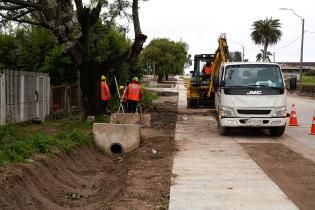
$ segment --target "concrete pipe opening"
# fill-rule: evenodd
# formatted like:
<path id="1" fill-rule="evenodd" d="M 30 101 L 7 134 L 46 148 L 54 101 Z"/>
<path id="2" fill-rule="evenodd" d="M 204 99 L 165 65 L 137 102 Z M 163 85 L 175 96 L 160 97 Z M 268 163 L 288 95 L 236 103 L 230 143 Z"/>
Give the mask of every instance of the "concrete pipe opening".
<path id="1" fill-rule="evenodd" d="M 111 143 L 110 150 L 111 154 L 117 156 L 122 155 L 124 151 L 124 150 L 123 146 L 119 143 L 113 143 L 112 145 Z"/>

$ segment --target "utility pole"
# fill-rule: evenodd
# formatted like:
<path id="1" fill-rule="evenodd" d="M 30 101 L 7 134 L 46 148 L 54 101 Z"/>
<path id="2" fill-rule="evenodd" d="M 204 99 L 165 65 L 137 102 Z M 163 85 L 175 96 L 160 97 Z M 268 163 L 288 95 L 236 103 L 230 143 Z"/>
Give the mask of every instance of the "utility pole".
<path id="1" fill-rule="evenodd" d="M 275 52 L 273 52 L 273 62 L 275 62 Z"/>
<path id="2" fill-rule="evenodd" d="M 302 32 L 301 43 L 300 60 L 300 70 L 299 75 L 300 73 L 299 77 L 300 75 L 299 84 L 299 95 L 303 94 L 302 93 L 302 82 L 303 66 L 303 53 L 304 37 L 304 27 L 305 19 L 301 17 L 301 16 L 296 13 L 295 12 L 293 9 L 289 8 L 280 8 L 280 10 L 289 10 L 293 12 L 293 14 L 301 19 L 302 27 Z"/>
<path id="3" fill-rule="evenodd" d="M 304 23 L 305 21 L 303 17 L 302 20 L 302 32 L 301 45 L 300 60 L 300 75 L 299 88 L 300 88 L 299 93 L 301 96 L 302 92 L 302 81 L 303 65 L 303 53 L 304 37 Z"/>
<path id="4" fill-rule="evenodd" d="M 243 50 L 242 55 L 242 62 L 244 62 L 244 46 L 242 46 L 242 52 Z"/>
<path id="5" fill-rule="evenodd" d="M 240 43 L 236 41 L 232 41 L 232 43 L 234 43 L 240 46 L 241 48 L 242 46 L 242 62 L 244 62 L 244 49 L 245 49 L 244 45 L 243 45 Z"/>

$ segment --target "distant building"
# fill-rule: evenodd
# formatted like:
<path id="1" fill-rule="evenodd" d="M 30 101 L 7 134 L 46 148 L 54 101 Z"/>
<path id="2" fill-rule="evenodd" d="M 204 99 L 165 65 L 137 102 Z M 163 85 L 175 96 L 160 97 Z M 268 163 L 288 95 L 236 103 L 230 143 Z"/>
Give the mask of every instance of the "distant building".
<path id="1" fill-rule="evenodd" d="M 281 67 L 283 72 L 286 77 L 290 77 L 295 76 L 299 79 L 300 69 L 300 62 L 277 62 Z M 303 73 L 313 70 L 315 70 L 315 62 L 303 62 L 303 67 L 302 65 Z"/>

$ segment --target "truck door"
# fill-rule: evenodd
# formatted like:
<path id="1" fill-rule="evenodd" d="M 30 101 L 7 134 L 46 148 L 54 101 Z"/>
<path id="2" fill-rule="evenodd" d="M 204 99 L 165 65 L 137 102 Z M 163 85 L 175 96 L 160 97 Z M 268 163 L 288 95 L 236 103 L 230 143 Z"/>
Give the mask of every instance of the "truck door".
<path id="1" fill-rule="evenodd" d="M 219 112 L 218 107 L 221 102 L 221 89 L 220 85 L 223 78 L 224 72 L 224 66 L 222 65 L 221 64 L 218 76 L 219 86 L 217 89 L 215 96 L 215 105 L 217 112 L 218 110 Z"/>

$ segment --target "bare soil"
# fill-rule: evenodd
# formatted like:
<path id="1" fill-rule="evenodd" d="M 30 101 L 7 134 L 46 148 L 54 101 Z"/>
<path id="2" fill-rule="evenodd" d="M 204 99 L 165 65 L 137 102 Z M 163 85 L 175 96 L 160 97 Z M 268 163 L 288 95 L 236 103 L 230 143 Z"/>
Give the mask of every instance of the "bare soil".
<path id="1" fill-rule="evenodd" d="M 315 163 L 312 161 L 303 157 L 299 154 L 291 150 L 287 147 L 282 144 L 274 143 L 264 143 L 254 144 L 248 143 L 250 144 L 241 144 L 242 146 L 247 152 L 265 172 L 282 190 L 301 210 L 315 210 Z"/>
<path id="2" fill-rule="evenodd" d="M 113 209 L 118 210 L 141 209 L 145 210 L 154 209 L 167 209 L 169 200 L 169 194 L 173 156 L 175 149 L 174 139 L 177 115 L 177 96 L 161 96 L 150 111 L 151 115 L 151 128 L 142 129 L 141 144 L 139 148 L 123 157 L 114 159 L 104 154 L 94 146 L 88 147 L 82 147 L 68 153 L 64 152 L 59 152 L 56 157 L 38 156 L 32 158 L 33 163 L 10 166 L 0 171 L 0 209 L 85 209 Z"/>

